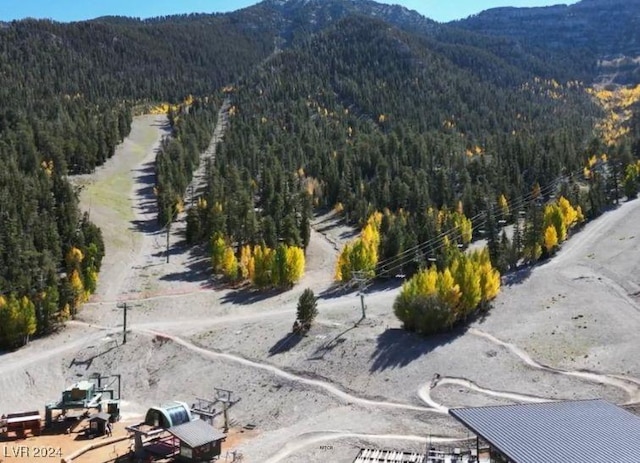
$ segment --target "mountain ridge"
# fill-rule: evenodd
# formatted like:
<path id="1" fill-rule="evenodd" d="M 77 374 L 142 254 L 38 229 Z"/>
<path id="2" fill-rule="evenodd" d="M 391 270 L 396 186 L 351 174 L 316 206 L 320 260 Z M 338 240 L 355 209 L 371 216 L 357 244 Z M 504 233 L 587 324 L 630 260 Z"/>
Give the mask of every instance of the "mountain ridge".
<path id="1" fill-rule="evenodd" d="M 619 0 L 583 0 L 575 4 L 544 7 L 522 8 L 507 7 L 490 9 L 468 18 L 451 23 L 457 27 L 483 34 L 505 37 L 518 41 L 525 46 L 563 52 L 570 60 L 577 52 L 589 55 L 589 59 L 599 64 L 593 76 L 593 81 L 602 84 L 631 84 L 640 82 L 640 66 L 634 62 L 640 55 L 640 0 L 625 1 Z"/>

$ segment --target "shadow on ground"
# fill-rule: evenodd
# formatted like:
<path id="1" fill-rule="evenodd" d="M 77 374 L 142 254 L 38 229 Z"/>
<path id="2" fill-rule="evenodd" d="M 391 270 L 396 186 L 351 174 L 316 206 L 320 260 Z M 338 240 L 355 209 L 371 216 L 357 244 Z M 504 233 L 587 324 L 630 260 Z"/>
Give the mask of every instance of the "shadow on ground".
<path id="1" fill-rule="evenodd" d="M 544 263 L 543 261 L 539 264 L 531 264 L 523 266 L 507 273 L 503 277 L 503 281 L 504 285 L 509 287 L 521 284 L 525 282 L 531 275 L 533 270 L 536 266 Z"/>
<path id="2" fill-rule="evenodd" d="M 292 349 L 300 343 L 304 336 L 293 332 L 289 332 L 274 344 L 269 350 L 269 356 L 271 357 L 278 354 L 287 352 Z"/>
<path id="3" fill-rule="evenodd" d="M 308 358 L 308 360 L 323 360 L 326 354 L 330 352 L 335 348 L 341 344 L 346 341 L 345 335 L 351 331 L 357 328 L 364 319 L 362 318 L 355 323 L 354 323 L 352 327 L 346 329 L 335 336 L 331 339 L 324 343 L 315 350 Z"/>
<path id="4" fill-rule="evenodd" d="M 248 305 L 266 300 L 279 295 L 287 291 L 287 289 L 256 289 L 247 286 L 228 293 L 222 298 L 222 303 L 227 303 L 243 305 Z"/>
<path id="5" fill-rule="evenodd" d="M 404 330 L 399 328 L 390 328 L 378 336 L 376 349 L 371 357 L 372 363 L 370 367 L 370 372 L 377 372 L 384 371 L 391 368 L 397 368 L 406 366 L 426 354 L 440 347 L 450 343 L 465 332 L 464 328 L 457 329 L 450 333 L 427 336 L 421 336 Z"/>
<path id="6" fill-rule="evenodd" d="M 102 350 L 102 351 L 92 355 L 87 355 L 86 358 L 82 358 L 74 357 L 69 364 L 69 368 L 76 366 L 84 366 L 87 370 L 91 367 L 92 363 L 95 359 L 107 354 L 108 353 L 119 347 L 116 339 L 112 339 L 109 343 L 107 349 Z M 96 347 L 94 346 L 90 346 L 85 348 L 85 353 Z"/>
<path id="7" fill-rule="evenodd" d="M 156 182 L 155 167 L 155 161 L 150 161 L 139 168 L 134 170 L 134 182 L 140 186 L 135 193 L 140 200 L 134 207 L 138 209 L 140 213 L 147 215 L 149 218 L 145 220 L 135 220 L 131 221 L 133 229 L 145 234 L 150 234 L 157 233 L 161 228 L 157 222 L 157 205 L 154 191 L 154 187 Z"/>
<path id="8" fill-rule="evenodd" d="M 346 295 L 351 294 L 355 295 L 357 288 L 353 286 L 342 284 L 333 284 L 333 285 L 320 292 L 318 295 L 318 299 L 329 299 L 338 298 Z"/>
<path id="9" fill-rule="evenodd" d="M 160 277 L 160 280 L 167 281 L 194 282 L 208 282 L 211 277 L 211 263 L 210 258 L 206 256 L 203 246 L 188 248 L 189 258 L 185 265 L 185 270 L 179 272 L 169 273 Z M 169 260 L 171 256 L 180 254 L 187 249 L 187 245 L 186 241 L 181 241 L 170 248 L 169 253 Z M 154 253 L 154 257 L 159 257 L 166 256 L 166 251 Z"/>
<path id="10" fill-rule="evenodd" d="M 335 283 L 318 294 L 318 299 L 331 299 L 340 297 L 351 294 L 355 296 L 358 295 L 359 289 L 355 283 Z M 391 278 L 389 279 L 380 279 L 371 281 L 367 283 L 364 291 L 366 295 L 374 295 L 375 293 L 394 290 L 402 286 L 404 279 Z"/>

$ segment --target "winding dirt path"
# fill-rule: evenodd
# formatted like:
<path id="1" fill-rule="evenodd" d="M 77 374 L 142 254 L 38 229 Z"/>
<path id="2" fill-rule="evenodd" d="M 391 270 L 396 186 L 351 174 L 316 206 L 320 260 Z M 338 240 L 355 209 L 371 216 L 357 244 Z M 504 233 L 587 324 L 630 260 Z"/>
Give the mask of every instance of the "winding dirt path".
<path id="1" fill-rule="evenodd" d="M 517 402 L 540 403 L 552 401 L 553 399 L 530 395 L 511 392 L 494 390 L 481 387 L 469 380 L 463 378 L 443 377 L 433 384 L 429 384 L 422 387 L 418 392 L 418 397 L 431 407 L 445 413 L 449 413 L 449 408 L 438 403 L 431 397 L 431 390 L 438 386 L 451 385 L 461 386 L 471 390 L 488 396 L 502 398 Z"/>
<path id="2" fill-rule="evenodd" d="M 394 402 L 371 400 L 358 397 L 348 393 L 333 384 L 326 381 L 307 378 L 287 372 L 274 366 L 261 362 L 254 361 L 238 356 L 214 351 L 197 346 L 192 343 L 177 336 L 149 329 L 136 329 L 136 331 L 159 337 L 166 340 L 170 340 L 186 348 L 203 356 L 215 359 L 220 359 L 233 362 L 245 366 L 264 371 L 289 381 L 297 382 L 314 388 L 321 389 L 347 403 L 353 403 L 364 406 L 373 407 L 381 407 L 414 411 L 444 413 L 440 410 L 434 409 L 430 407 L 424 407 Z"/>
<path id="3" fill-rule="evenodd" d="M 569 371 L 551 367 L 541 364 L 530 357 L 524 350 L 513 344 L 501 340 L 490 334 L 474 328 L 470 328 L 469 333 L 488 340 L 493 343 L 509 350 L 530 367 L 551 373 L 556 374 L 579 378 L 588 381 L 616 387 L 626 392 L 629 399 L 627 404 L 640 403 L 640 381 L 636 379 L 621 379 L 621 377 L 584 371 Z"/>

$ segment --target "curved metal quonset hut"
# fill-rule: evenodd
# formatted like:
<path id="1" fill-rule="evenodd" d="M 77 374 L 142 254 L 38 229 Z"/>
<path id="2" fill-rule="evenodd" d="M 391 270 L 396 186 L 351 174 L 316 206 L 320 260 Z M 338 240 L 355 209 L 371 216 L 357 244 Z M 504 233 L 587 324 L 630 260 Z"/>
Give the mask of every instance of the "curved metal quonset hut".
<path id="1" fill-rule="evenodd" d="M 158 407 L 153 407 L 148 410 L 144 421 L 147 426 L 158 427 L 167 429 L 176 426 L 192 421 L 193 420 L 189 406 L 183 402 L 173 401 Z"/>

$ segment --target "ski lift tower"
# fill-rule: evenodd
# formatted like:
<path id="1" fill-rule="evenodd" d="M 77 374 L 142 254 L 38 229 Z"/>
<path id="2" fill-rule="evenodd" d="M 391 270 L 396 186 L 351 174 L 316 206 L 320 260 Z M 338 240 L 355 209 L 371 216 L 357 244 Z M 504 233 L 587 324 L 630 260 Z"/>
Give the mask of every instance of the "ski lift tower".
<path id="1" fill-rule="evenodd" d="M 352 279 L 358 288 L 358 295 L 360 296 L 362 313 L 362 319 L 366 319 L 366 307 L 364 299 L 365 294 L 364 292 L 367 287 L 367 284 L 369 280 L 366 275 L 365 271 L 354 271 L 352 275 Z"/>

